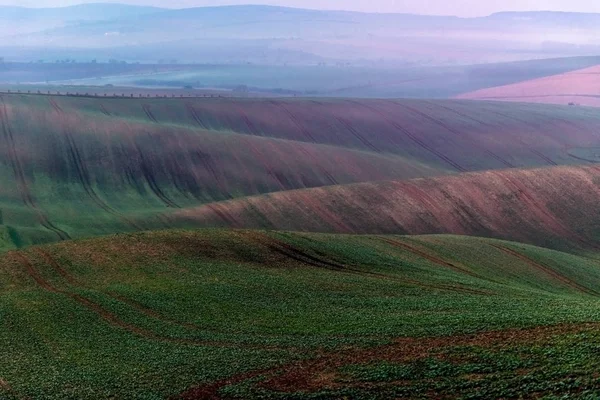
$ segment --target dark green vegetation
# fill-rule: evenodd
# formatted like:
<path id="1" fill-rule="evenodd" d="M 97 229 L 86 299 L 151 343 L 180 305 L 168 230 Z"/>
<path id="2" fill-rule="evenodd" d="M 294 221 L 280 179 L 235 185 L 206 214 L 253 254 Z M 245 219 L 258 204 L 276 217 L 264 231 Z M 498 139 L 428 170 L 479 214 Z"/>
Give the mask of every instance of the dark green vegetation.
<path id="1" fill-rule="evenodd" d="M 1 392 L 7 398 L 162 398 L 181 393 L 196 399 L 218 394 L 242 399 L 253 397 L 282 398 L 314 398 L 317 391 L 322 398 L 391 396 L 469 393 L 497 397 L 536 392 L 576 393 L 595 386 L 588 368 L 596 368 L 600 359 L 587 340 L 596 336 L 593 325 L 581 323 L 598 319 L 600 268 L 596 260 L 509 242 L 449 236 L 411 237 L 379 236 L 346 236 L 238 231 L 171 232 L 114 236 L 10 252 L 0 257 L 2 361 L 0 365 Z M 478 335 L 478 332 L 509 328 L 514 331 Z M 567 324 L 562 328 L 533 328 L 558 323 Z M 209 383 L 234 376 L 230 383 Z M 443 336 L 438 339 L 414 339 L 415 337 Z"/>

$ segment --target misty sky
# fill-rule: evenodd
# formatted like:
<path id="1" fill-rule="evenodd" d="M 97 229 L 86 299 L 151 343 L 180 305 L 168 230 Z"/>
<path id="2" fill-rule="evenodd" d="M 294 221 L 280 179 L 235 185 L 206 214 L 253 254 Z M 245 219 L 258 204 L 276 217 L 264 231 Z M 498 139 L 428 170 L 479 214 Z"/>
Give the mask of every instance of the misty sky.
<path id="1" fill-rule="evenodd" d="M 596 0 L 454 0 L 120 0 L 0 0 L 0 5 L 14 5 L 34 7 L 61 6 L 77 4 L 88 2 L 114 2 L 143 5 L 149 5 L 180 8 L 184 7 L 238 4 L 266 4 L 310 8 L 341 9 L 372 12 L 401 12 L 425 14 L 469 16 L 487 15 L 499 11 L 550 10 L 563 11 L 600 12 L 600 1 Z"/>

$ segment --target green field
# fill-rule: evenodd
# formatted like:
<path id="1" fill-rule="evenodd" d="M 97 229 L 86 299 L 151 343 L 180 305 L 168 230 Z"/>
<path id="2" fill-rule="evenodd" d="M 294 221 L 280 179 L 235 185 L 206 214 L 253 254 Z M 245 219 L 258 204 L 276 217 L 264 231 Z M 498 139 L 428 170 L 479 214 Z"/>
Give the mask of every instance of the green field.
<path id="1" fill-rule="evenodd" d="M 118 236 L 29 249 L 3 255 L 0 261 L 0 280 L 2 284 L 0 336 L 4 345 L 0 370 L 2 396 L 9 398 L 63 399 L 68 398 L 165 398 L 195 388 L 197 394 L 210 389 L 230 398 L 384 398 L 407 395 L 514 396 L 530 393 L 580 394 L 597 387 L 594 372 L 600 360 L 591 342 L 598 334 L 592 321 L 599 321 L 600 268 L 595 260 L 508 242 L 449 236 L 409 237 L 387 236 L 340 236 L 249 231 L 172 231 Z M 213 387 L 208 383 L 234 377 Z"/>

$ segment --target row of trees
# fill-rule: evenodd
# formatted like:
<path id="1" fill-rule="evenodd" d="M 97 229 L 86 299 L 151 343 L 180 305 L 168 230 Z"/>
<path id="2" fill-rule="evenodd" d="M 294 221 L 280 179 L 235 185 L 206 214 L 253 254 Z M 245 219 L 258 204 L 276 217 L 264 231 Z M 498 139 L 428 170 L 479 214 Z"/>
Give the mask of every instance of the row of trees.
<path id="1" fill-rule="evenodd" d="M 193 97 L 198 98 L 202 97 L 207 98 L 215 98 L 228 97 L 221 94 L 178 94 L 180 95 L 173 94 L 169 95 L 165 94 L 143 94 L 139 93 L 137 94 L 131 93 L 127 94 L 123 93 L 119 94 L 115 93 L 93 93 L 85 92 L 87 93 L 71 92 L 49 91 L 43 91 L 39 90 L 35 91 L 27 90 L 29 91 L 13 90 L 10 89 L 5 91 L 1 90 L 0 93 L 4 92 L 10 94 L 14 93 L 21 94 L 57 95 L 62 96 L 87 97 L 105 97 L 128 98 L 174 98 L 178 97 L 182 98 L 187 97 Z"/>

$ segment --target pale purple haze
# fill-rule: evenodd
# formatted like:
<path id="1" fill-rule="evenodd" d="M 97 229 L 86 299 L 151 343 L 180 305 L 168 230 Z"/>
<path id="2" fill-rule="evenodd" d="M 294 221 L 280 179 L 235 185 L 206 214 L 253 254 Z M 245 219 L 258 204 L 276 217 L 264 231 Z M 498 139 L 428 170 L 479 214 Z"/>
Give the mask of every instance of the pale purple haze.
<path id="1" fill-rule="evenodd" d="M 370 12 L 387 12 L 410 13 L 437 15 L 456 15 L 466 17 L 488 15 L 495 12 L 504 11 L 537 11 L 542 10 L 588 12 L 600 12 L 600 2 L 596 0 L 454 0 L 313 0 L 167 0 L 129 0 L 125 1 L 113 0 L 0 0 L 0 5 L 13 5 L 31 7 L 49 7 L 73 5 L 82 3 L 105 2 L 124 3 L 140 5 L 149 5 L 170 8 L 175 8 L 243 4 L 264 4 L 304 8 L 348 10 Z"/>

